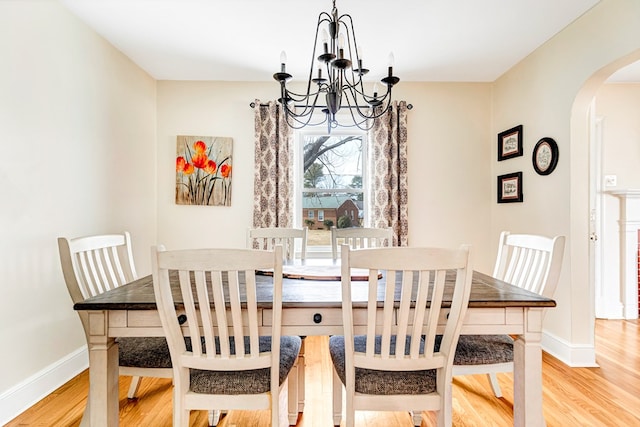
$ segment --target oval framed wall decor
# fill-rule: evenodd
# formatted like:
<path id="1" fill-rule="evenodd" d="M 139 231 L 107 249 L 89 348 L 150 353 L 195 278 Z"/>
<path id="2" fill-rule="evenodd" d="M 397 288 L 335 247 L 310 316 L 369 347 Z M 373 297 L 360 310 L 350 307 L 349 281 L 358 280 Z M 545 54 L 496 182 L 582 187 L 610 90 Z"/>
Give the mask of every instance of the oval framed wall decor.
<path id="1" fill-rule="evenodd" d="M 558 162 L 559 152 L 557 144 L 553 138 L 545 137 L 538 141 L 534 148 L 532 156 L 532 161 L 534 169 L 539 175 L 548 175 L 552 173 L 556 167 Z"/>

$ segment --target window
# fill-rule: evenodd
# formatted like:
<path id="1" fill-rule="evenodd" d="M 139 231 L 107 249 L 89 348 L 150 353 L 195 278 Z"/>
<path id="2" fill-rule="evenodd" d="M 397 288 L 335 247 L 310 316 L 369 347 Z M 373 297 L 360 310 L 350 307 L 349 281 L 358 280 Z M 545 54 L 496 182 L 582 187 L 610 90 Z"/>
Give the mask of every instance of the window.
<path id="1" fill-rule="evenodd" d="M 367 178 L 364 159 L 366 155 L 366 134 L 352 131 L 347 133 L 334 131 L 329 136 L 325 133 L 298 132 L 297 137 L 296 171 L 297 195 L 297 218 L 302 218 L 301 225 L 309 227 L 308 246 L 322 246 L 314 250 L 330 251 L 330 226 L 343 227 L 365 226 L 361 223 L 365 216 L 365 191 Z M 317 221 L 312 221 L 314 211 L 317 211 Z"/>

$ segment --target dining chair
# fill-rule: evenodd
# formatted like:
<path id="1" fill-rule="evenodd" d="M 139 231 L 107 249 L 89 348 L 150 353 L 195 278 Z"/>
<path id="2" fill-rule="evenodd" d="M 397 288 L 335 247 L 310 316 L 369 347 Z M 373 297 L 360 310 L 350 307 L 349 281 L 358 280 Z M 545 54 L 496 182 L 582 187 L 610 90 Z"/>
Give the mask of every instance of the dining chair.
<path id="1" fill-rule="evenodd" d="M 273 251 L 242 249 L 203 249 L 168 251 L 161 247 L 152 249 L 152 268 L 154 292 L 162 326 L 167 336 L 174 372 L 173 407 L 173 427 L 189 426 L 189 410 L 222 408 L 231 409 L 271 409 L 271 426 L 288 426 L 286 395 L 283 391 L 289 373 L 297 358 L 302 340 L 296 336 L 281 336 L 282 298 L 282 246 L 276 246 Z M 257 300 L 256 270 L 273 269 L 271 309 L 263 311 Z M 173 291 L 182 298 L 178 312 Z M 191 351 L 186 347 L 186 336 L 190 337 Z M 184 314 L 186 320 L 182 325 L 178 318 Z M 199 310 L 199 306 L 212 309 Z M 264 319 L 266 326 L 260 326 Z"/>
<path id="2" fill-rule="evenodd" d="M 414 425 L 420 425 L 422 411 L 438 411 L 438 426 L 451 426 L 451 411 L 446 409 L 452 401 L 452 365 L 456 346 L 468 304 L 472 277 L 471 248 L 466 245 L 457 249 L 400 247 L 351 250 L 348 245 L 342 245 L 341 253 L 342 308 L 344 335 L 330 337 L 329 349 L 334 368 L 333 385 L 334 425 L 340 425 L 343 384 L 346 394 L 345 427 L 354 427 L 355 410 L 380 411 L 409 411 L 420 415 L 414 418 Z M 368 270 L 369 281 L 351 281 L 351 268 Z M 438 351 L 434 351 L 438 323 L 445 324 L 442 341 Z M 446 309 L 446 316 L 440 313 L 446 295 L 451 297 L 451 307 Z M 453 277 L 447 278 L 447 270 L 452 270 Z M 379 283 L 380 272 L 386 279 Z"/>
<path id="3" fill-rule="evenodd" d="M 561 269 L 565 243 L 565 236 L 550 237 L 526 234 L 512 234 L 504 230 L 500 236 L 497 257 L 493 273 L 493 277 L 548 298 L 552 298 L 556 289 Z M 502 395 L 496 374 L 513 372 L 513 339 L 508 335 L 462 335 L 459 340 L 454 362 L 453 375 L 487 374 L 496 398 Z"/>
<path id="4" fill-rule="evenodd" d="M 306 258 L 308 227 L 298 228 L 270 227 L 272 228 L 251 228 L 247 230 L 247 248 L 272 250 L 277 245 L 281 245 L 283 248 L 284 261 L 291 261 L 296 258 L 296 248 L 295 243 L 299 240 L 299 258 L 304 261 Z M 289 383 L 289 395 L 292 400 L 290 404 L 292 407 L 295 399 L 297 407 L 296 413 L 302 413 L 304 408 L 305 396 L 305 362 L 304 337 L 302 337 L 303 341 L 298 358 L 290 374 Z M 296 415 L 292 411 L 290 414 L 290 423 L 295 424 Z"/>
<path id="5" fill-rule="evenodd" d="M 347 244 L 352 249 L 356 249 L 393 246 L 393 232 L 391 228 L 370 228 L 364 227 L 336 228 L 334 225 L 331 229 L 331 233 L 332 255 L 334 260 L 338 260 L 338 248 L 343 244 Z"/>
<path id="6" fill-rule="evenodd" d="M 59 255 L 63 274 L 68 291 L 74 304 L 137 279 L 137 275 L 132 253 L 131 238 L 127 231 L 122 234 L 96 235 L 69 239 L 64 237 L 58 237 Z M 135 398 L 140 384 L 140 377 L 149 377 L 172 378 L 171 360 L 166 340 L 161 337 L 123 337 L 117 339 L 119 347 L 119 374 L 133 377 L 127 394 L 129 399 Z M 82 323 L 88 343 L 89 339 L 89 326 L 88 313 L 81 311 L 77 311 Z"/>
<path id="7" fill-rule="evenodd" d="M 282 245 L 284 259 L 288 261 L 295 259 L 296 249 L 295 242 L 300 241 L 300 259 L 305 259 L 306 255 L 308 227 L 298 228 L 284 228 L 274 227 L 272 228 L 249 228 L 247 234 L 247 248 L 272 250 L 277 245 Z"/>

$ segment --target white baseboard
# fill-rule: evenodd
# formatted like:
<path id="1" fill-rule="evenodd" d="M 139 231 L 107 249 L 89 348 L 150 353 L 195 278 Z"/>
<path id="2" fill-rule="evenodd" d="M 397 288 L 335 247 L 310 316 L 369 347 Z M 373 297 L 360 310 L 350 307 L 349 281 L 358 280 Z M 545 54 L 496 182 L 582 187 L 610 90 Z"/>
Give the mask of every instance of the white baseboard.
<path id="1" fill-rule="evenodd" d="M 18 384 L 0 395 L 0 425 L 4 425 L 16 417 L 59 387 L 84 370 L 88 368 L 88 359 L 87 346 L 85 345 Z"/>
<path id="2" fill-rule="evenodd" d="M 544 351 L 552 355 L 571 367 L 597 367 L 595 349 L 594 345 L 574 345 L 554 335 L 543 331 L 541 344 Z"/>

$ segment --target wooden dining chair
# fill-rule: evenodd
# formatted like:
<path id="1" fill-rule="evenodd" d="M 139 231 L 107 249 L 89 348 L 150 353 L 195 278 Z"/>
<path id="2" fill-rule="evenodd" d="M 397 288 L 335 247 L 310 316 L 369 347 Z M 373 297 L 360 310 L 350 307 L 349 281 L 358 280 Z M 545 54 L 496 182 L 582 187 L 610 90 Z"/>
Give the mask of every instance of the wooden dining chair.
<path id="1" fill-rule="evenodd" d="M 420 425 L 422 411 L 438 411 L 438 426 L 451 426 L 451 411 L 445 408 L 452 405 L 452 365 L 456 346 L 468 304 L 472 275 L 471 253 L 469 245 L 454 249 L 402 247 L 351 250 L 348 245 L 342 245 L 341 252 L 342 306 L 344 335 L 330 337 L 329 350 L 334 367 L 333 386 L 334 424 L 340 425 L 343 384 L 346 392 L 345 427 L 354 427 L 355 410 L 380 411 L 409 411 L 420 415 L 414 418 L 414 425 Z M 368 270 L 369 280 L 364 282 L 352 281 L 350 272 L 352 268 Z M 442 341 L 438 351 L 434 351 L 438 324 L 445 323 Z M 446 316 L 441 315 L 441 307 L 446 294 L 451 298 L 451 307 L 446 309 Z M 445 286 L 447 270 L 453 270 L 453 282 Z M 386 280 L 381 287 L 378 278 L 381 271 Z"/>
<path id="2" fill-rule="evenodd" d="M 154 291 L 162 325 L 169 345 L 174 372 L 173 411 L 173 427 L 188 427 L 190 409 L 271 409 L 271 426 L 288 426 L 285 393 L 281 393 L 287 382 L 287 377 L 297 358 L 302 340 L 296 336 L 281 336 L 282 304 L 282 246 L 276 246 L 273 251 L 242 249 L 206 249 L 167 251 L 161 247 L 152 249 L 152 264 Z M 266 312 L 258 305 L 255 271 L 273 269 L 273 275 L 270 310 Z M 181 296 L 182 304 L 177 312 L 173 291 Z M 178 315 L 186 315 L 186 323 L 180 324 Z M 190 337 L 191 351 L 186 347 L 186 336 Z M 172 281 L 177 284 L 172 291 Z M 261 326 L 264 317 L 266 326 Z"/>
<path id="3" fill-rule="evenodd" d="M 332 253 L 333 259 L 338 260 L 338 250 L 341 244 L 346 244 L 352 249 L 356 249 L 393 246 L 393 230 L 390 228 L 370 228 L 364 227 L 336 228 L 334 225 L 331 229 L 331 235 Z"/>
<path id="4" fill-rule="evenodd" d="M 58 238 L 59 255 L 63 274 L 69 293 L 74 304 L 137 279 L 136 271 L 132 253 L 131 238 L 127 231 L 122 234 L 98 235 L 68 239 L 64 237 Z M 169 350 L 165 339 L 161 337 L 127 337 L 117 339 L 119 347 L 119 374 L 132 376 L 131 384 L 128 393 L 128 398 L 135 398 L 140 382 L 140 377 L 150 377 L 171 378 L 172 374 Z M 89 331 L 88 313 L 81 311 L 77 311 L 82 323 L 88 343 Z"/>
<path id="5" fill-rule="evenodd" d="M 273 227 L 271 228 L 251 228 L 247 230 L 247 248 L 271 250 L 277 245 L 281 245 L 283 249 L 284 261 L 293 261 L 296 257 L 296 242 L 299 242 L 299 259 L 305 260 L 306 256 L 308 229 L 307 227 L 299 228 L 294 228 Z M 298 411 L 291 412 L 289 416 L 291 424 L 295 424 L 298 414 L 303 412 L 305 399 L 305 365 L 304 336 L 303 341 L 298 358 L 290 374 L 289 384 L 290 386 L 289 395 L 292 400 L 291 407 L 295 399 Z"/>
<path id="6" fill-rule="evenodd" d="M 562 264 L 565 242 L 565 236 L 558 236 L 551 238 L 545 236 L 524 234 L 512 234 L 504 230 L 500 236 L 497 257 L 493 277 L 549 298 L 553 297 L 557 286 Z M 496 398 L 502 395 L 496 374 L 513 372 L 513 339 L 508 335 L 461 335 L 455 357 L 453 375 L 487 374 Z"/>
<path id="7" fill-rule="evenodd" d="M 271 250 L 277 245 L 283 246 L 283 255 L 285 260 L 289 261 L 296 258 L 296 240 L 300 245 L 299 249 L 300 259 L 306 259 L 307 239 L 308 231 L 308 227 L 300 228 L 284 228 L 275 227 L 271 228 L 250 228 L 247 232 L 247 248 Z"/>

